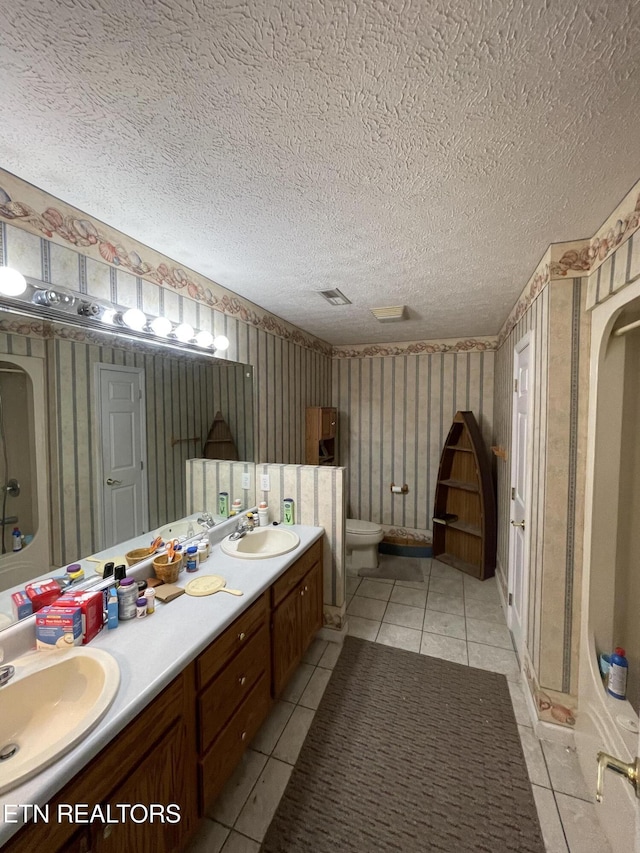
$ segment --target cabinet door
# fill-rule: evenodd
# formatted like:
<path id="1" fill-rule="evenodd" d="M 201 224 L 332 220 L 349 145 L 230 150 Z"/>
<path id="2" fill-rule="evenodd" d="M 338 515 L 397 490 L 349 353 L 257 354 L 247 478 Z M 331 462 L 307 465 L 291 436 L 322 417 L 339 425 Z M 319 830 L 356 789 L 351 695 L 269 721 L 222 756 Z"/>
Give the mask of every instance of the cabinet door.
<path id="1" fill-rule="evenodd" d="M 311 569 L 302 582 L 301 611 L 301 626 L 302 654 L 304 652 L 317 632 L 323 625 L 323 598 L 322 565 L 319 561 Z"/>
<path id="2" fill-rule="evenodd" d="M 138 853 L 170 853 L 179 849 L 181 841 L 189 831 L 189 816 L 183 814 L 185 803 L 193 801 L 194 807 L 188 811 L 195 812 L 195 792 L 191 774 L 184 773 L 183 756 L 189 752 L 187 741 L 187 728 L 180 720 L 174 720 L 155 742 L 149 753 L 133 772 L 113 793 L 107 800 L 112 815 L 120 815 L 119 804 L 140 804 L 139 808 L 126 812 L 126 819 L 122 822 L 105 825 L 94 824 L 94 844 L 91 853 L 122 853 L 129 850 Z M 148 816 L 149 804 L 167 805 L 180 804 L 181 821 L 172 823 L 163 822 L 156 813 L 152 821 Z M 144 818 L 145 808 L 148 818 L 140 823 L 133 822 Z"/>
<path id="3" fill-rule="evenodd" d="M 335 437 L 336 432 L 337 410 L 334 408 L 323 408 L 321 411 L 321 438 L 326 439 Z"/>
<path id="4" fill-rule="evenodd" d="M 302 651 L 300 624 L 302 581 L 288 595 L 273 612 L 272 631 L 272 654 L 273 696 L 277 697 L 282 691 L 298 664 Z"/>

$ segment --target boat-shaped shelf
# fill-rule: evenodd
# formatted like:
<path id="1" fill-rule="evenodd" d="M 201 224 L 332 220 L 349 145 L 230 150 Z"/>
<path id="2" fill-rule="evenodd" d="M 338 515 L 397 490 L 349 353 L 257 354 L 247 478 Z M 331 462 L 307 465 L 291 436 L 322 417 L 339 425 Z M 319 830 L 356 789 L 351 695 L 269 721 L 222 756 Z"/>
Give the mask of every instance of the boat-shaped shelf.
<path id="1" fill-rule="evenodd" d="M 436 488 L 433 522 L 433 557 L 438 560 L 482 580 L 494 576 L 496 555 L 496 514 L 493 482 L 489 458 L 478 425 L 471 411 L 458 411 L 455 416 L 442 452 Z"/>

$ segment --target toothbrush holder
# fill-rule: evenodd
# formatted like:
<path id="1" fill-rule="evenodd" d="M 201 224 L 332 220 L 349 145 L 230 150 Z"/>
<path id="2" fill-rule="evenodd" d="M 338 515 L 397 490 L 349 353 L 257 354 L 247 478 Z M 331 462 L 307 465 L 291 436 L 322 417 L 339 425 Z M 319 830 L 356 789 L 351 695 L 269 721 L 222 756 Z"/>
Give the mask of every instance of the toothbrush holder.
<path id="1" fill-rule="evenodd" d="M 161 580 L 165 583 L 175 583 L 177 580 L 182 567 L 182 556 L 176 556 L 172 562 L 168 564 L 168 554 L 162 554 L 152 561 L 153 568 L 157 578 Z"/>

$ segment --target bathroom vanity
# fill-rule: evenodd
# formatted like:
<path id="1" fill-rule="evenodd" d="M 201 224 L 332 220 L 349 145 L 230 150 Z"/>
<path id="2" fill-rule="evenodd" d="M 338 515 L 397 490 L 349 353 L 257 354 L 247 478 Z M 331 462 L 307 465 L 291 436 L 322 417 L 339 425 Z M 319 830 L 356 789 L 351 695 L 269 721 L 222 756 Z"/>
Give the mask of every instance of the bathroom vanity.
<path id="1" fill-rule="evenodd" d="M 0 825 L 0 846 L 14 853 L 42 848 L 51 851 L 135 851 L 139 853 L 167 853 L 183 848 L 206 809 L 213 803 L 322 624 L 322 528 L 294 526 L 301 542 L 297 549 L 278 558 L 253 561 L 226 556 L 217 544 L 200 573 L 224 574 L 229 586 L 244 590 L 242 598 L 222 593 L 198 599 L 184 594 L 143 620 L 122 623 L 116 631 L 104 631 L 91 643 L 110 652 L 120 665 L 121 685 L 111 710 L 83 742 L 38 776 L 0 797 L 0 804 L 48 803 L 49 822 L 32 823 L 11 836 L 19 827 L 6 823 Z M 123 821 L 74 823 L 57 820 L 58 805 L 87 804 L 85 818 L 98 803 L 118 819 L 120 805 L 164 806 L 165 819 L 135 823 L 129 816 Z M 179 805 L 180 822 L 167 822 L 167 805 Z"/>

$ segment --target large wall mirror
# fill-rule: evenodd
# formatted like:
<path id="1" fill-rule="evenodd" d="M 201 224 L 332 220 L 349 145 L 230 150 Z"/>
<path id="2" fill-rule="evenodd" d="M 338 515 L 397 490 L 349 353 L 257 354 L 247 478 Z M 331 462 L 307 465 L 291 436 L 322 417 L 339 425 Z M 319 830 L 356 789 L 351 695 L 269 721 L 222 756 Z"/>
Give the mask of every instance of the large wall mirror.
<path id="1" fill-rule="evenodd" d="M 143 529 L 150 532 L 186 514 L 185 461 L 200 456 L 217 413 L 221 413 L 236 446 L 239 459 L 254 460 L 253 367 L 226 360 L 131 341 L 114 334 L 104 335 L 57 325 L 43 331 L 43 323 L 0 312 L 0 482 L 4 487 L 0 500 L 3 523 L 0 532 L 0 590 L 7 590 L 137 534 L 130 526 L 133 505 L 141 512 Z M 138 469 L 139 497 L 131 498 L 131 489 L 119 491 L 109 464 L 126 462 L 135 449 L 142 453 L 131 460 Z M 138 414 L 109 413 L 110 400 L 129 394 Z M 4 603 L 9 597 L 0 595 L 0 628 L 12 621 Z M 14 551 L 14 527 L 22 534 L 22 550 Z M 128 446 L 132 422 L 140 440 Z"/>

